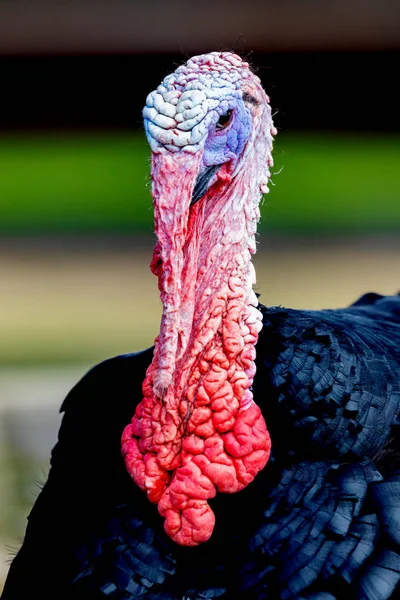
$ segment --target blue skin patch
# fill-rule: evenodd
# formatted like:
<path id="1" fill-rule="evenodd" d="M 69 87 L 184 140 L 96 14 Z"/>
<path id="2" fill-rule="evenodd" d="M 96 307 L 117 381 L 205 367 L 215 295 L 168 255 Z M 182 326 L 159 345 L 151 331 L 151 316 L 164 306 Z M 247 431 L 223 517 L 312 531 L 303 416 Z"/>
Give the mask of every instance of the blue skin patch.
<path id="1" fill-rule="evenodd" d="M 229 161 L 235 161 L 239 158 L 250 135 L 252 118 L 248 109 L 240 99 L 233 98 L 223 100 L 218 108 L 218 119 L 214 118 L 205 142 L 203 158 L 203 163 L 204 167 L 208 167 L 212 165 L 221 165 Z M 220 116 L 227 113 L 228 110 L 232 110 L 232 115 L 230 120 L 226 127 L 220 130 L 216 128 L 217 123 Z"/>
<path id="2" fill-rule="evenodd" d="M 196 181 L 192 198 L 192 205 L 196 202 L 204 195 L 213 179 L 218 171 L 221 165 L 230 161 L 233 171 L 237 160 L 241 154 L 250 135 L 252 120 L 250 112 L 241 100 L 237 98 L 230 98 L 229 103 L 224 99 L 213 115 L 212 124 L 209 128 L 207 137 L 205 141 L 204 150 L 202 160 L 202 167 Z M 218 127 L 218 122 L 221 116 L 229 114 L 231 110 L 231 115 L 228 122 L 220 130 Z"/>

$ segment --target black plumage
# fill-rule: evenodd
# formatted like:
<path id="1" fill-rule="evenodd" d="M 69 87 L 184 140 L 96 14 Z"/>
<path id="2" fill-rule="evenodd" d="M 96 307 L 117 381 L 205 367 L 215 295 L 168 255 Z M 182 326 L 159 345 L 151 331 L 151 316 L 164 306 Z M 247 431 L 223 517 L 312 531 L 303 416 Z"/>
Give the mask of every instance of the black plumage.
<path id="1" fill-rule="evenodd" d="M 244 491 L 233 495 L 218 494 L 210 503 L 216 515 L 216 528 L 210 540 L 197 548 L 179 547 L 165 535 L 158 511 L 128 477 L 120 452 L 120 435 L 141 397 L 141 384 L 153 350 L 113 358 L 93 368 L 68 395 L 62 407 L 64 414 L 58 442 L 53 451 L 49 478 L 31 513 L 23 546 L 13 561 L 2 598 L 12 600 L 31 597 L 93 600 L 108 597 L 117 599 L 190 600 L 217 598 L 333 600 L 345 598 L 383 600 L 400 596 L 400 296 L 367 294 L 351 307 L 342 310 L 304 311 L 261 307 L 265 321 L 257 347 L 257 372 L 254 382 L 254 396 L 267 421 L 274 447 L 269 464 Z"/>

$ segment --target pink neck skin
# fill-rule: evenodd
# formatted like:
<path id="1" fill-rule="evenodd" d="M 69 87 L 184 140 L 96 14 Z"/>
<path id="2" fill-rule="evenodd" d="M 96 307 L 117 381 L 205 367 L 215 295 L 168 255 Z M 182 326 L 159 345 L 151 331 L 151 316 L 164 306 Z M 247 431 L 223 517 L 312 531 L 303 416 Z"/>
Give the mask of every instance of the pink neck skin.
<path id="1" fill-rule="evenodd" d="M 194 182 L 200 167 L 201 153 L 195 155 L 160 153 L 153 156 L 153 189 L 157 241 L 151 269 L 158 275 L 163 309 L 160 334 L 156 340 L 153 360 L 147 371 L 143 387 L 143 397 L 130 424 L 125 429 L 122 440 L 122 449 L 128 471 L 136 483 L 158 507 L 160 513 L 165 519 L 165 530 L 172 539 L 181 545 L 194 546 L 210 538 L 216 519 L 207 502 L 216 492 L 235 493 L 248 485 L 267 462 L 270 450 L 270 438 L 259 407 L 254 403 L 251 388 L 255 372 L 255 347 L 262 324 L 262 316 L 256 308 L 257 300 L 252 288 L 255 278 L 251 257 L 255 250 L 256 227 L 259 216 L 260 185 L 264 184 L 267 158 L 264 144 L 253 138 L 250 152 L 242 158 L 245 163 L 233 179 L 225 165 L 220 169 L 218 181 L 193 208 L 189 208 Z"/>

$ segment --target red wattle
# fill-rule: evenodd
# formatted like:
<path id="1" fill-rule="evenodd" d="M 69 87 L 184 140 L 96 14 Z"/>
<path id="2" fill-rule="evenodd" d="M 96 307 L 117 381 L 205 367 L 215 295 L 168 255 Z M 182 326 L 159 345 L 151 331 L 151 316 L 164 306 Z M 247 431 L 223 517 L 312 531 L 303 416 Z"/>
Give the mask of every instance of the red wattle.
<path id="1" fill-rule="evenodd" d="M 181 545 L 194 546 L 210 538 L 215 524 L 215 517 L 207 502 L 216 492 L 233 493 L 239 491 L 249 484 L 269 460 L 270 440 L 264 419 L 259 408 L 253 401 L 250 389 L 253 376 L 254 341 L 259 333 L 255 323 L 245 323 L 242 303 L 227 297 L 223 299 L 223 310 L 207 311 L 220 316 L 210 317 L 201 328 L 191 351 L 182 364 L 186 364 L 185 377 L 176 376 L 174 384 L 162 401 L 153 394 L 152 387 L 153 373 L 157 366 L 156 357 L 148 369 L 143 386 L 144 399 L 138 406 L 131 423 L 126 427 L 122 441 L 126 467 L 136 484 L 147 493 L 149 500 L 157 504 L 160 513 L 165 519 L 165 530 L 172 539 Z M 216 297 L 214 307 L 220 305 L 221 297 Z M 207 335 L 211 331 L 214 335 Z"/>

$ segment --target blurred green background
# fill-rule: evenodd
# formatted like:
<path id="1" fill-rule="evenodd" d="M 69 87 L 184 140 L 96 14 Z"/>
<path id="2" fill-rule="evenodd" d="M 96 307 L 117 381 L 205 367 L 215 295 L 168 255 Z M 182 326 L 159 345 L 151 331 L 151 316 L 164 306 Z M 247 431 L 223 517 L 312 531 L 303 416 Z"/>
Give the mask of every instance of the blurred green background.
<path id="1" fill-rule="evenodd" d="M 149 180 L 149 151 L 142 131 L 75 132 L 5 133 L 0 139 L 0 225 L 3 253 L 0 263 L 2 294 L 0 364 L 11 365 L 96 361 L 111 354 L 150 345 L 158 323 L 158 292 L 148 269 L 152 245 L 152 210 Z M 317 272 L 315 262 L 325 252 L 327 283 L 293 286 L 291 296 L 268 295 L 265 301 L 307 307 L 335 306 L 351 301 L 368 285 L 376 288 L 387 267 L 393 284 L 384 291 L 395 292 L 400 284 L 386 258 L 370 283 L 362 280 L 362 268 L 355 262 L 351 274 L 355 281 L 361 280 L 358 288 L 348 287 L 349 265 L 363 253 L 372 262 L 392 249 L 397 260 L 397 234 L 400 230 L 399 174 L 400 156 L 400 135 L 379 133 L 282 131 L 277 137 L 271 191 L 264 199 L 259 231 L 262 235 L 259 284 L 263 292 L 264 270 L 276 268 L 288 253 L 292 256 L 294 269 L 303 274 Z M 342 270 L 334 291 L 326 295 L 326 286 L 332 281 L 332 259 Z M 273 285 L 278 288 L 284 284 L 286 276 L 278 271 Z"/>
<path id="2" fill-rule="evenodd" d="M 303 308 L 332 308 L 346 305 L 368 290 L 392 295 L 400 290 L 400 115 L 396 82 L 400 50 L 397 4 L 348 0 L 331 6 L 306 0 L 294 3 L 275 0 L 221 3 L 203 2 L 201 6 L 155 0 L 145 3 L 92 1 L 57 4 L 40 0 L 3 1 L 0 5 L 0 71 L 2 75 L 0 135 L 0 589 L 13 549 L 17 550 L 39 483 L 44 481 L 60 421 L 59 408 L 67 392 L 91 365 L 113 355 L 150 346 L 158 330 L 160 311 L 157 284 L 148 267 L 154 243 L 149 175 L 150 155 L 141 125 L 141 110 L 147 94 L 188 55 L 231 46 L 250 59 L 270 95 L 279 132 L 274 147 L 275 164 L 269 194 L 263 199 L 258 252 L 255 260 L 261 302 Z"/>
<path id="3" fill-rule="evenodd" d="M 5 234 L 86 233 L 122 233 L 135 234 L 152 231 L 152 219 L 150 190 L 146 183 L 149 171 L 149 152 L 144 134 L 140 132 L 94 133 L 69 134 L 39 133 L 0 138 L 0 230 Z M 399 177 L 400 153 L 400 136 L 395 134 L 340 132 L 284 132 L 277 136 L 274 151 L 275 163 L 272 192 L 264 208 L 260 232 L 290 233 L 321 233 L 326 234 L 397 233 L 400 226 Z"/>

